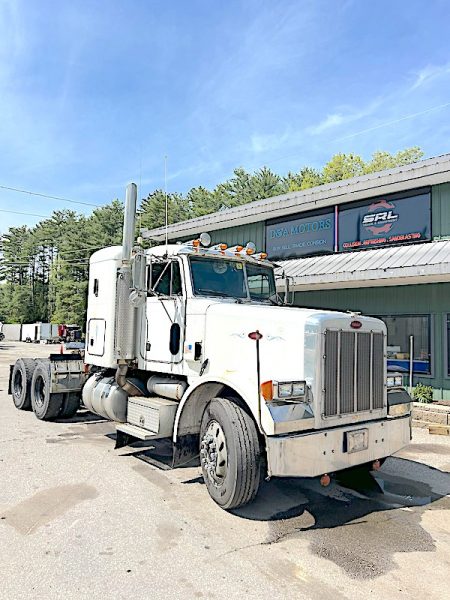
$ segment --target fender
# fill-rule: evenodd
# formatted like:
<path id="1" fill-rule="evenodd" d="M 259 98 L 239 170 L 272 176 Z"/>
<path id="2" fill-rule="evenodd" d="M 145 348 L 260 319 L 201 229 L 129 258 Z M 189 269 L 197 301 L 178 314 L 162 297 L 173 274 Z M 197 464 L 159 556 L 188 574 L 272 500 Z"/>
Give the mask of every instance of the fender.
<path id="1" fill-rule="evenodd" d="M 218 395 L 225 386 L 232 389 L 237 395 L 243 399 L 250 411 L 260 432 L 263 433 L 258 419 L 256 407 L 252 403 L 247 401 L 248 393 L 239 385 L 235 382 L 223 377 L 210 378 L 202 378 L 187 389 L 179 404 L 175 417 L 173 435 L 173 442 L 176 443 L 179 437 L 183 435 L 188 435 L 199 432 L 200 427 L 201 415 L 198 415 L 198 409 L 210 399 Z M 184 410 L 194 395 L 196 395 L 195 405 L 189 419 Z M 187 422 L 181 423 L 183 417 L 187 417 Z M 204 388 L 204 395 L 201 394 L 201 388 Z"/>

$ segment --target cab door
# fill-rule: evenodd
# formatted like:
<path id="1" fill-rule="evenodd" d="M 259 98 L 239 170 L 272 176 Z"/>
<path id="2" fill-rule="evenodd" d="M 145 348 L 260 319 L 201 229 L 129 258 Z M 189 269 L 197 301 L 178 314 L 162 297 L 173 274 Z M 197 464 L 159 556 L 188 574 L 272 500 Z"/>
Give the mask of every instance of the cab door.
<path id="1" fill-rule="evenodd" d="M 148 293 L 146 310 L 147 328 L 147 337 L 145 351 L 146 362 L 172 364 L 181 362 L 184 339 L 185 305 L 185 296 L 181 274 L 180 261 L 176 258 L 165 260 L 158 260 L 153 258 L 148 270 L 147 279 L 147 287 Z"/>

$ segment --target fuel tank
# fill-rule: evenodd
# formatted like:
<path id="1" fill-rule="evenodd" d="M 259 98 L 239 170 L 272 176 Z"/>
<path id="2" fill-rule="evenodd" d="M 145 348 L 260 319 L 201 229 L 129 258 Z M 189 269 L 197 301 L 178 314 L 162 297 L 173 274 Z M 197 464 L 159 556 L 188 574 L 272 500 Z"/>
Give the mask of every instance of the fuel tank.
<path id="1" fill-rule="evenodd" d="M 85 407 L 90 411 L 98 415 L 111 420 L 121 422 L 126 422 L 127 418 L 127 410 L 128 394 L 116 384 L 114 376 L 97 378 L 94 374 L 87 381 L 83 387 L 82 398 Z"/>

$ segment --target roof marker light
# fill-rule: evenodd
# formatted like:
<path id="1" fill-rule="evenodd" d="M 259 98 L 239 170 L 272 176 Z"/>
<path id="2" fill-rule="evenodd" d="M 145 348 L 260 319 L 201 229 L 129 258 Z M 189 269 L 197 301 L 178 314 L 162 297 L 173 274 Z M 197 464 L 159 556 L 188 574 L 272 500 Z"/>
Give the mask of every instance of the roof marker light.
<path id="1" fill-rule="evenodd" d="M 226 250 L 228 248 L 227 244 L 223 243 L 219 243 L 211 247 L 211 250 L 215 250 L 222 251 Z"/>

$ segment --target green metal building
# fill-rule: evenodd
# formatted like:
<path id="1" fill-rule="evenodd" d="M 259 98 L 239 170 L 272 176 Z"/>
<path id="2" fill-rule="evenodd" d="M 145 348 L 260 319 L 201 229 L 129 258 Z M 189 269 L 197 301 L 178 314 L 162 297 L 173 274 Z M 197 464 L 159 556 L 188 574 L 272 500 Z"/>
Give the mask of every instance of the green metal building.
<path id="1" fill-rule="evenodd" d="M 232 245 L 254 241 L 259 251 L 265 251 L 279 266 L 279 270 L 289 277 L 297 306 L 356 311 L 381 318 L 386 322 L 388 331 L 388 364 L 406 372 L 410 366 L 410 347 L 412 335 L 414 384 L 418 382 L 433 386 L 435 399 L 450 399 L 450 154 L 397 168 L 254 202 L 169 226 L 167 233 L 170 241 L 193 239 L 203 231 L 209 232 L 214 243 L 222 242 Z M 165 238 L 165 227 L 148 231 L 147 236 L 159 243 Z"/>

